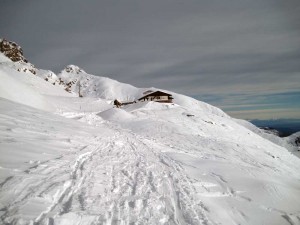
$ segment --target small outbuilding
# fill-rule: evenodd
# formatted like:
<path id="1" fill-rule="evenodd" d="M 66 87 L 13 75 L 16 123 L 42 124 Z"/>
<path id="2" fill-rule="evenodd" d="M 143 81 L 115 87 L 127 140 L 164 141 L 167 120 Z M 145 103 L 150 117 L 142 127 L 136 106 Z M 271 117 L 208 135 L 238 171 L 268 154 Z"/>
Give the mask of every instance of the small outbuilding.
<path id="1" fill-rule="evenodd" d="M 145 95 L 139 99 L 137 100 L 142 101 L 153 101 L 163 103 L 172 103 L 173 98 L 172 95 L 161 91 L 156 91 Z"/>

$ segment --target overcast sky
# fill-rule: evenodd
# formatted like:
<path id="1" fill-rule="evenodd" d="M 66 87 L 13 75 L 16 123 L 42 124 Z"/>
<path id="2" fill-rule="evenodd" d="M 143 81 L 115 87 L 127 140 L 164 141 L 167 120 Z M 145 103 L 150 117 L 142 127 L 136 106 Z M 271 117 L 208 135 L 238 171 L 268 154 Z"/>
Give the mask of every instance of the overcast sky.
<path id="1" fill-rule="evenodd" d="M 47 0 L 1 0 L 0 15 L 0 36 L 16 42 L 21 45 L 27 58 L 37 67 L 60 72 L 67 64 L 76 64 L 89 73 L 108 77 L 140 87 L 157 87 L 185 94 L 220 107 L 233 116 L 247 119 L 300 118 L 300 0 L 181 0 Z"/>

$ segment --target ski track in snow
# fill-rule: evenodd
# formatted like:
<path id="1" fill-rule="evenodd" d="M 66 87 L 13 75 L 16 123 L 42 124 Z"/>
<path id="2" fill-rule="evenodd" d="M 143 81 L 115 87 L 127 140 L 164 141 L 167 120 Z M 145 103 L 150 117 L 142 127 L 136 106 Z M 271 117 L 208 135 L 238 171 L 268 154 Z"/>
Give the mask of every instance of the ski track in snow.
<path id="1" fill-rule="evenodd" d="M 196 195 L 192 184 L 180 165 L 164 154 L 155 150 L 155 146 L 149 148 L 149 141 L 130 133 L 122 134 L 116 130 L 117 136 L 105 139 L 96 138 L 90 146 L 84 146 L 75 153 L 42 163 L 27 170 L 23 175 L 10 178 L 1 186 L 1 191 L 5 191 L 8 195 L 13 196 L 7 205 L 2 208 L 1 220 L 3 224 L 17 224 L 30 221 L 34 224 L 64 224 L 64 218 L 72 217 L 77 224 L 83 224 L 88 221 L 93 224 L 210 224 L 205 214 L 206 209 Z M 36 206 L 40 201 L 39 211 L 35 218 L 20 219 L 18 215 L 25 214 L 26 210 Z"/>
<path id="2" fill-rule="evenodd" d="M 298 216 L 267 206 L 261 205 L 233 188 L 226 178 L 217 172 L 206 173 L 206 178 L 202 180 L 192 178 L 186 170 L 187 167 L 198 168 L 184 163 L 184 161 L 179 161 L 167 154 L 168 150 L 177 151 L 173 146 L 166 145 L 138 135 L 130 131 L 122 129 L 114 124 L 106 123 L 107 129 L 111 129 L 115 136 L 107 137 L 96 136 L 87 144 L 77 145 L 77 150 L 51 160 L 44 161 L 25 170 L 23 174 L 8 177 L 0 184 L 0 191 L 6 194 L 9 198 L 1 209 L 0 220 L 1 224 L 132 224 L 216 224 L 210 214 L 210 207 L 200 199 L 204 198 L 221 198 L 226 197 L 251 204 L 263 210 L 278 214 L 289 224 L 297 224 L 293 221 L 300 221 Z M 271 185 L 265 185 L 264 189 L 273 197 L 280 199 L 280 191 Z M 242 221 L 248 221 L 247 217 L 242 210 L 235 207 L 231 211 Z M 244 171 L 252 177 L 256 177 L 253 173 L 243 167 Z M 247 159 L 243 160 L 251 165 L 256 161 Z M 199 158 L 204 156 L 199 152 Z M 207 181 L 207 176 L 212 181 Z M 179 148 L 177 152 L 183 152 Z"/>

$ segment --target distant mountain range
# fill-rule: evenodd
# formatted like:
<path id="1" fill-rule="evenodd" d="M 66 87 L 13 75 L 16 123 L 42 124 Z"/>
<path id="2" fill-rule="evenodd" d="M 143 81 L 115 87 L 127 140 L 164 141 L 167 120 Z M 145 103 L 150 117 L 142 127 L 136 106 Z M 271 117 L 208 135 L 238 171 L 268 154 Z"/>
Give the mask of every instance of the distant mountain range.
<path id="1" fill-rule="evenodd" d="M 300 119 L 279 119 L 277 120 L 251 120 L 250 122 L 257 126 L 266 130 L 277 130 L 280 137 L 285 137 L 297 132 L 300 131 Z"/>

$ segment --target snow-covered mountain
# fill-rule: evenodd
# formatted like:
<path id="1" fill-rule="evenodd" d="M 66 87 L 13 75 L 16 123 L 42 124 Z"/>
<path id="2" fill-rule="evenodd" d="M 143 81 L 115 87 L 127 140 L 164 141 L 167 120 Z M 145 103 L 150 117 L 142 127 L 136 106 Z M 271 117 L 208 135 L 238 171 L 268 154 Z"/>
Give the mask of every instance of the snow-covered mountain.
<path id="1" fill-rule="evenodd" d="M 13 62 L 3 54 L 0 53 L 0 192 L 0 224 L 7 224 L 229 224 L 300 224 L 300 207 L 298 202 L 300 191 L 300 159 L 282 147 L 257 134 L 256 130 L 244 121 L 233 119 L 217 108 L 189 97 L 167 91 L 174 97 L 174 103 L 139 102 L 118 108 L 113 107 L 112 100 L 129 101 L 139 99 L 147 89 L 158 90 L 154 88 L 138 88 L 103 77 L 94 76 L 75 66 L 68 66 L 59 74 L 36 68 L 27 62 Z M 23 69 L 27 67 L 35 68 L 35 74 Z M 80 87 L 82 97 L 78 97 Z"/>
<path id="2" fill-rule="evenodd" d="M 276 132 L 271 131 L 263 129 L 261 129 L 249 122 L 244 120 L 235 119 L 236 122 L 243 126 L 262 137 L 276 144 L 285 148 L 297 156 L 300 157 L 300 132 L 297 132 L 289 136 L 285 137 L 279 137 Z"/>
<path id="3" fill-rule="evenodd" d="M 137 88 L 131 85 L 119 82 L 106 77 L 102 77 L 88 74 L 82 69 L 74 65 L 69 65 L 56 76 L 51 73 L 51 79 L 48 75 L 47 77 L 51 83 L 63 86 L 65 90 L 78 96 L 88 97 L 105 99 L 110 100 L 118 99 L 122 102 L 133 101 L 143 96 L 143 93 L 149 90 L 154 91 L 158 89 L 152 87 L 150 88 Z M 224 112 L 217 108 L 189 97 L 178 94 L 173 92 L 166 91 L 174 96 L 174 103 L 175 103 L 187 108 L 208 111 L 214 114 L 226 117 L 227 116 Z M 39 72 L 37 76 L 41 76 Z M 44 74 L 42 77 L 46 79 Z M 78 92 L 80 87 L 80 93 Z"/>

